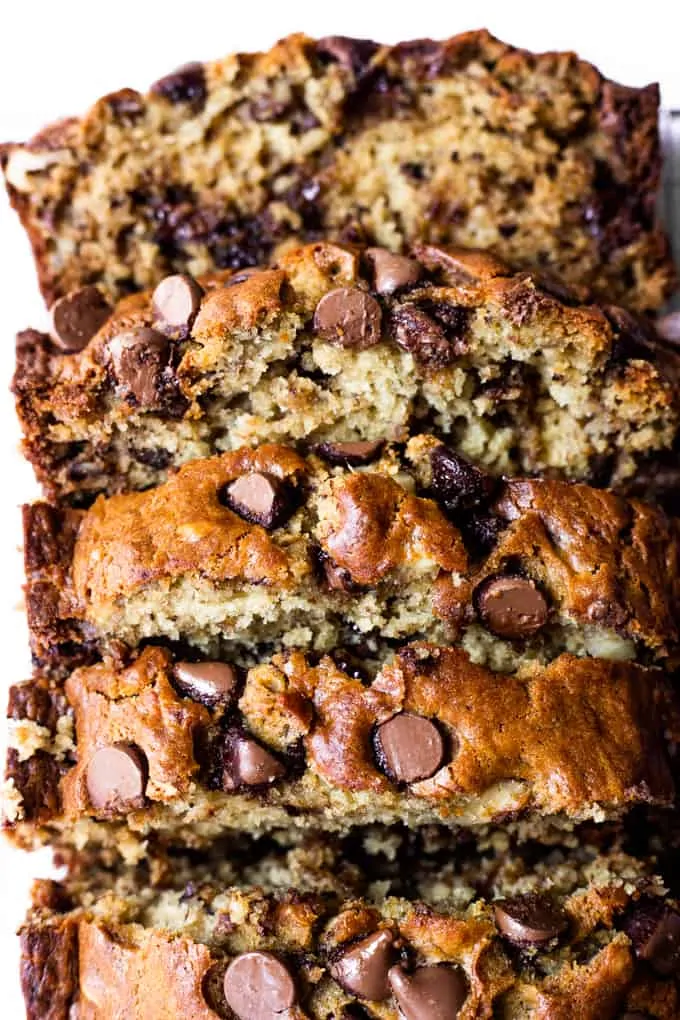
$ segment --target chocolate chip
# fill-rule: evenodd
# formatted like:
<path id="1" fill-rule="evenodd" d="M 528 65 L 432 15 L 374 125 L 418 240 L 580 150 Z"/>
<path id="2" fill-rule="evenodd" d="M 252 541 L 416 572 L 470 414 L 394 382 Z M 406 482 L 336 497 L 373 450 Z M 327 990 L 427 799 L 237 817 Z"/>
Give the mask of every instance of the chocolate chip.
<path id="1" fill-rule="evenodd" d="M 324 295 L 317 305 L 314 316 L 314 330 L 327 342 L 345 347 L 364 350 L 380 342 L 382 312 L 379 304 L 371 295 L 357 288 L 339 288 Z"/>
<path id="2" fill-rule="evenodd" d="M 228 506 L 246 520 L 270 530 L 279 527 L 293 512 L 294 506 L 290 491 L 277 477 L 261 472 L 251 472 L 241 476 L 227 486 L 224 491 L 224 500 Z"/>
<path id="3" fill-rule="evenodd" d="M 325 554 L 321 553 L 320 562 L 323 576 L 330 590 L 335 591 L 340 591 L 349 594 L 354 594 L 361 590 L 359 585 L 354 582 L 350 572 L 337 564 Z"/>
<path id="4" fill-rule="evenodd" d="M 454 513 L 475 508 L 487 501 L 493 493 L 495 483 L 493 479 L 456 452 L 442 444 L 435 447 L 430 454 L 432 477 L 431 487 L 435 497 L 449 512 Z"/>
<path id="5" fill-rule="evenodd" d="M 175 71 L 153 83 L 151 87 L 151 92 L 161 96 L 173 104 L 186 103 L 190 105 L 196 113 L 200 111 L 204 105 L 207 93 L 204 66 L 199 62 L 191 62 L 182 66 Z"/>
<path id="6" fill-rule="evenodd" d="M 228 288 L 242 284 L 252 277 L 252 276 L 262 272 L 261 268 L 253 266 L 245 268 L 231 276 L 225 281 L 224 286 Z"/>
<path id="7" fill-rule="evenodd" d="M 238 679 L 236 670 L 231 665 L 221 662 L 178 662 L 175 667 L 175 686 L 184 694 L 188 696 L 193 700 L 210 707 L 220 704 L 227 704 L 233 699 Z"/>
<path id="8" fill-rule="evenodd" d="M 502 935 L 510 941 L 520 946 L 543 945 L 557 937 L 567 926 L 566 916 L 548 897 L 537 894 L 526 894 L 503 900 L 494 904 L 496 922 Z"/>
<path id="9" fill-rule="evenodd" d="M 627 920 L 625 930 L 633 945 L 637 957 L 646 961 L 656 973 L 665 977 L 680 973 L 680 914 L 662 902 L 650 900 L 638 906 Z"/>
<path id="10" fill-rule="evenodd" d="M 270 785 L 285 774 L 285 770 L 278 760 L 254 740 L 250 739 L 239 734 L 229 734 L 226 738 L 223 762 L 222 787 L 227 791 L 233 791 L 243 786 L 254 787 Z"/>
<path id="11" fill-rule="evenodd" d="M 656 322 L 656 330 L 663 339 L 671 344 L 680 345 L 680 311 L 676 311 L 660 318 Z"/>
<path id="12" fill-rule="evenodd" d="M 321 56 L 326 57 L 339 64 L 359 77 L 365 73 L 372 58 L 379 48 L 378 44 L 370 40 L 352 38 L 340 36 L 330 36 L 318 40 L 315 45 L 316 52 Z"/>
<path id="13" fill-rule="evenodd" d="M 379 726 L 376 733 L 376 744 L 379 758 L 384 765 L 386 772 L 399 782 L 411 783 L 429 778 L 442 766 L 445 751 L 443 737 L 435 724 L 427 718 L 407 712 L 401 712 Z"/>
<path id="14" fill-rule="evenodd" d="M 340 464 L 346 466 L 359 466 L 371 462 L 380 452 L 384 445 L 384 440 L 360 441 L 340 443 L 324 442 L 314 446 L 315 451 L 324 459 L 333 464 Z"/>
<path id="15" fill-rule="evenodd" d="M 445 964 L 439 964 L 418 967 L 413 973 L 406 972 L 401 965 L 394 966 L 388 973 L 389 983 L 400 1010 L 400 1015 L 406 1020 L 454 1020 L 458 1015 L 467 997 L 467 982 L 461 970 Z"/>
<path id="16" fill-rule="evenodd" d="M 126 332 L 117 334 L 109 339 L 107 346 L 110 362 L 115 379 L 125 396 L 132 397 L 139 406 L 144 408 L 156 406 L 160 400 L 163 373 L 169 365 L 170 351 L 168 339 L 156 330 L 145 327 L 138 327 Z"/>
<path id="17" fill-rule="evenodd" d="M 117 810 L 141 804 L 146 787 L 147 767 L 143 753 L 133 745 L 119 743 L 102 747 L 95 751 L 88 764 L 86 772 L 86 783 L 91 805 L 98 810 Z"/>
<path id="18" fill-rule="evenodd" d="M 390 993 L 387 975 L 394 958 L 393 936 L 388 930 L 375 933 L 355 943 L 338 958 L 330 967 L 331 976 L 347 991 L 362 998 L 372 1000 L 382 1000 L 388 997 Z"/>
<path id="19" fill-rule="evenodd" d="M 444 367 L 452 361 L 454 354 L 453 348 L 449 342 L 442 327 L 432 318 L 414 305 L 405 304 L 392 310 L 389 320 L 389 329 L 398 345 L 413 355 L 417 362 L 425 367 L 435 369 Z"/>
<path id="20" fill-rule="evenodd" d="M 152 297 L 152 308 L 154 316 L 154 327 L 167 336 L 173 339 L 185 339 L 189 334 L 199 310 L 203 291 L 197 282 L 187 274 L 174 274 L 163 279 L 154 290 Z"/>
<path id="21" fill-rule="evenodd" d="M 70 353 L 82 350 L 110 316 L 112 310 L 96 286 L 85 286 L 62 297 L 53 304 L 50 311 L 52 334 L 56 344 L 63 350 Z"/>
<path id="22" fill-rule="evenodd" d="M 379 294 L 391 294 L 400 288 L 418 282 L 422 275 L 422 268 L 416 260 L 396 254 L 382 248 L 372 247 L 365 250 L 365 255 L 373 270 L 373 287 Z"/>
<path id="23" fill-rule="evenodd" d="M 509 639 L 517 639 L 531 636 L 546 624 L 548 617 L 548 606 L 545 598 L 530 580 L 518 576 L 502 575 L 487 580 L 476 590 L 475 597 L 478 612 L 486 628 L 499 637 Z"/>
<path id="24" fill-rule="evenodd" d="M 224 994 L 228 1005 L 239 1020 L 272 1020 L 295 1005 L 297 997 L 294 981 L 286 966 L 271 953 L 259 951 L 251 951 L 237 956 L 229 965 L 224 976 Z"/>

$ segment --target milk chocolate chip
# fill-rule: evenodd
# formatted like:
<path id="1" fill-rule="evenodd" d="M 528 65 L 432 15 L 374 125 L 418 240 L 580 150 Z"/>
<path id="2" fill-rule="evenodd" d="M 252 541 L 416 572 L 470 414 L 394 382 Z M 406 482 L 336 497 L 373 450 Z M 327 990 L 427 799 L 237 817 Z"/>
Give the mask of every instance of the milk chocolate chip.
<path id="1" fill-rule="evenodd" d="M 371 295 L 357 288 L 340 288 L 327 293 L 317 304 L 314 316 L 314 330 L 327 342 L 344 347 L 353 348 L 360 350 L 366 349 L 380 342 L 382 312 L 379 304 Z"/>
<path id="2" fill-rule="evenodd" d="M 389 328 L 399 346 L 413 355 L 417 362 L 426 368 L 437 369 L 448 365 L 453 359 L 454 351 L 441 325 L 422 310 L 413 305 L 406 304 L 392 310 L 390 317 Z"/>
<path id="3" fill-rule="evenodd" d="M 390 990 L 387 976 L 394 959 L 393 935 L 385 930 L 373 934 L 355 943 L 340 956 L 330 967 L 331 976 L 347 991 L 362 998 L 372 1000 L 383 1000 L 389 996 Z"/>
<path id="4" fill-rule="evenodd" d="M 487 629 L 499 637 L 509 639 L 517 639 L 531 636 L 546 624 L 548 617 L 548 606 L 545 598 L 530 580 L 520 577 L 503 575 L 487 580 L 478 590 L 475 596 L 479 615 Z"/>
<path id="5" fill-rule="evenodd" d="M 228 704 L 234 695 L 237 683 L 237 672 L 231 665 L 221 662 L 178 662 L 175 667 L 175 686 L 184 694 L 196 701 L 210 707 L 219 704 Z"/>
<path id="6" fill-rule="evenodd" d="M 286 521 L 294 509 L 290 491 L 277 477 L 263 472 L 251 472 L 241 476 L 227 486 L 224 492 L 226 504 L 235 512 L 249 522 L 260 525 L 269 530 L 273 530 Z"/>
<path id="7" fill-rule="evenodd" d="M 373 269 L 373 287 L 379 294 L 391 294 L 400 288 L 418 282 L 422 274 L 422 268 L 417 261 L 402 255 L 394 254 L 386 249 L 374 247 L 366 249 L 365 254 Z"/>
<path id="8" fill-rule="evenodd" d="M 376 733 L 376 743 L 379 757 L 384 765 L 387 772 L 399 782 L 411 783 L 429 778 L 442 766 L 445 751 L 443 738 L 437 726 L 429 719 L 407 712 L 402 712 L 380 725 Z"/>
<path id="9" fill-rule="evenodd" d="M 70 353 L 82 350 L 110 316 L 112 309 L 95 286 L 86 286 L 62 297 L 53 304 L 50 310 L 51 325 L 53 339 L 62 350 Z"/>
<path id="10" fill-rule="evenodd" d="M 494 906 L 496 922 L 502 935 L 515 944 L 522 946 L 534 945 L 539 946 L 551 941 L 564 931 L 567 925 L 566 915 L 548 897 L 536 894 L 527 894 L 499 901 Z"/>
<path id="11" fill-rule="evenodd" d="M 119 743 L 98 748 L 90 759 L 86 772 L 86 784 L 91 804 L 96 810 L 121 810 L 127 807 L 140 804 L 145 792 L 147 772 L 146 762 L 142 752 L 133 745 Z"/>
<path id="12" fill-rule="evenodd" d="M 254 740 L 238 735 L 232 735 L 227 738 L 225 747 L 222 784 L 225 791 L 233 791 L 243 786 L 254 787 L 270 785 L 285 774 L 285 770 L 278 760 Z"/>
<path id="13" fill-rule="evenodd" d="M 286 966 L 270 952 L 252 951 L 237 956 L 229 965 L 224 976 L 224 993 L 227 1004 L 240 1020 L 272 1020 L 295 1005 L 297 997 L 294 981 Z"/>
<path id="14" fill-rule="evenodd" d="M 141 408 L 154 407 L 160 400 L 163 373 L 169 364 L 170 350 L 168 339 L 159 331 L 145 327 L 138 327 L 116 335 L 109 340 L 107 345 L 110 362 L 116 382 L 125 396 L 131 396 Z"/>
<path id="15" fill-rule="evenodd" d="M 452 1020 L 457 1016 L 467 997 L 467 982 L 463 973 L 458 969 L 445 964 L 418 967 L 413 973 L 407 973 L 401 965 L 394 966 L 388 973 L 389 983 L 404 1020 Z"/>
<path id="16" fill-rule="evenodd" d="M 325 442 L 316 445 L 315 450 L 323 459 L 333 464 L 340 464 L 346 466 L 360 466 L 371 462 L 380 452 L 384 444 L 384 440 L 376 440 L 374 441 L 353 441 L 341 443 Z"/>
<path id="17" fill-rule="evenodd" d="M 152 298 L 152 308 L 154 316 L 154 327 L 165 335 L 176 340 L 185 339 L 189 334 L 199 310 L 203 291 L 197 282 L 187 274 L 174 274 L 163 279 L 154 290 Z"/>
<path id="18" fill-rule="evenodd" d="M 638 957 L 647 961 L 653 970 L 660 975 L 665 977 L 680 973 L 680 914 L 662 902 L 649 901 L 639 906 L 630 917 L 625 926 L 625 930 L 631 941 Z"/>

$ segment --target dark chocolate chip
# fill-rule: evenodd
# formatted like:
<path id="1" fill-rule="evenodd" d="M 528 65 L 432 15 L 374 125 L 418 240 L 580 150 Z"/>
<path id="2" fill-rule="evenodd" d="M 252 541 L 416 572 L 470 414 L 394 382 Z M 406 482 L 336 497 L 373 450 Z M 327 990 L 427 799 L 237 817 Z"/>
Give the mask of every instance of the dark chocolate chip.
<path id="1" fill-rule="evenodd" d="M 111 308 L 96 286 L 86 286 L 64 296 L 55 302 L 50 309 L 51 327 L 54 341 L 63 350 L 70 353 L 82 350 L 103 325 L 111 314 Z"/>
<path id="2" fill-rule="evenodd" d="M 665 977 L 680 973 L 680 914 L 662 902 L 649 900 L 637 906 L 627 920 L 625 930 L 633 945 L 636 955 L 647 962 L 656 973 Z"/>
<path id="3" fill-rule="evenodd" d="M 272 1020 L 294 1006 L 297 1000 L 297 995 L 294 981 L 287 967 L 273 954 L 260 951 L 250 951 L 237 956 L 227 967 L 224 977 L 224 993 L 227 1004 L 239 1020 Z"/>
<path id="4" fill-rule="evenodd" d="M 243 787 L 258 787 L 270 785 L 285 774 L 285 770 L 279 761 L 264 748 L 254 740 L 238 734 L 229 734 L 226 739 L 223 762 L 222 786 L 225 791 L 233 791 Z"/>
<path id="5" fill-rule="evenodd" d="M 553 940 L 567 928 L 567 919 L 563 911 L 552 902 L 548 897 L 537 894 L 526 894 L 499 901 L 494 906 L 496 922 L 502 935 L 515 944 L 522 946 L 541 946 Z"/>
<path id="6" fill-rule="evenodd" d="M 170 346 L 167 337 L 156 330 L 145 327 L 137 327 L 128 331 L 115 335 L 108 340 L 107 346 L 109 359 L 116 382 L 125 396 L 130 397 L 142 408 L 149 408 L 157 406 L 161 398 L 163 374 L 169 365 L 170 355 Z"/>
<path id="7" fill-rule="evenodd" d="M 353 579 L 351 574 L 347 569 L 342 567 L 335 563 L 332 559 L 322 552 L 319 558 L 319 560 L 323 576 L 330 590 L 343 592 L 349 594 L 355 594 L 362 589 Z"/>
<path id="8" fill-rule="evenodd" d="M 209 662 L 178 662 L 175 666 L 175 686 L 184 694 L 193 700 L 208 706 L 230 703 L 234 696 L 238 680 L 236 669 L 227 663 L 213 661 Z"/>
<path id="9" fill-rule="evenodd" d="M 676 345 L 680 345 L 680 311 L 676 311 L 660 318 L 655 323 L 657 331 L 662 338 L 669 343 Z"/>
<path id="10" fill-rule="evenodd" d="M 284 482 L 274 476 L 263 472 L 251 472 L 241 476 L 224 488 L 224 500 L 227 506 L 246 520 L 270 530 L 277 528 L 286 521 L 293 511 L 294 507 L 291 493 Z"/>
<path id="11" fill-rule="evenodd" d="M 324 295 L 317 305 L 314 316 L 314 330 L 326 341 L 336 345 L 363 350 L 377 344 L 381 338 L 381 326 L 382 312 L 379 304 L 371 295 L 358 288 L 339 288 Z"/>
<path id="12" fill-rule="evenodd" d="M 154 316 L 154 327 L 168 337 L 178 340 L 187 338 L 200 308 L 203 291 L 199 284 L 189 274 L 174 274 L 163 279 L 154 290 L 152 298 L 152 308 Z"/>
<path id="13" fill-rule="evenodd" d="M 529 637 L 542 628 L 548 620 L 548 606 L 544 596 L 529 579 L 517 576 L 501 575 L 487 580 L 476 590 L 475 597 L 477 610 L 486 628 L 499 637 L 509 639 L 517 639 Z"/>
<path id="14" fill-rule="evenodd" d="M 392 309 L 389 319 L 389 329 L 397 344 L 403 349 L 411 353 L 418 363 L 426 368 L 437 369 L 450 364 L 454 356 L 454 351 L 441 325 L 415 305 L 405 304 Z"/>
<path id="15" fill-rule="evenodd" d="M 365 250 L 365 255 L 373 270 L 373 287 L 379 294 L 391 294 L 400 288 L 418 282 L 422 275 L 422 268 L 417 261 L 408 257 L 390 252 L 389 250 L 377 247 L 372 247 Z"/>
<path id="16" fill-rule="evenodd" d="M 141 805 L 145 792 L 147 777 L 147 765 L 143 753 L 133 745 L 120 743 L 101 747 L 95 751 L 88 764 L 86 772 L 86 784 L 91 804 L 96 810 L 118 811 L 134 806 Z"/>
<path id="17" fill-rule="evenodd" d="M 402 712 L 378 726 L 375 738 L 379 761 L 383 764 L 386 772 L 398 782 L 411 783 L 431 777 L 442 765 L 445 753 L 444 740 L 438 728 L 430 719 L 407 712 Z"/>
<path id="18" fill-rule="evenodd" d="M 253 276 L 263 271 L 258 267 L 252 266 L 243 269 L 228 278 L 223 285 L 226 287 L 230 287 L 239 285 L 245 282 Z"/>
<path id="19" fill-rule="evenodd" d="M 476 508 L 487 501 L 493 493 L 495 484 L 493 479 L 456 452 L 442 444 L 435 447 L 430 454 L 432 474 L 431 488 L 436 499 L 450 512 L 455 513 Z"/>
<path id="20" fill-rule="evenodd" d="M 444 964 L 417 967 L 412 973 L 408 973 L 401 965 L 394 966 L 389 972 L 388 979 L 403 1020 L 453 1020 L 457 1017 L 467 998 L 467 982 L 461 969 Z"/>
<path id="21" fill-rule="evenodd" d="M 352 38 L 340 36 L 328 36 L 317 41 L 315 47 L 317 54 L 339 64 L 359 77 L 365 74 L 372 58 L 379 48 L 378 44 L 370 40 Z"/>
<path id="22" fill-rule="evenodd" d="M 321 457 L 332 464 L 338 464 L 346 466 L 360 466 L 371 462 L 380 452 L 384 445 L 384 440 L 376 440 L 374 441 L 357 441 L 340 443 L 328 442 L 319 443 L 313 448 Z"/>
<path id="23" fill-rule="evenodd" d="M 153 83 L 151 87 L 151 92 L 161 96 L 173 104 L 186 103 L 190 105 L 196 113 L 200 111 L 204 105 L 207 94 L 204 65 L 199 62 L 191 62 L 182 66 L 175 71 Z"/>
<path id="24" fill-rule="evenodd" d="M 355 943 L 338 957 L 330 967 L 331 976 L 347 991 L 364 999 L 375 1000 L 382 1000 L 388 997 L 390 992 L 387 976 L 395 957 L 392 933 L 386 930 L 371 934 Z"/>

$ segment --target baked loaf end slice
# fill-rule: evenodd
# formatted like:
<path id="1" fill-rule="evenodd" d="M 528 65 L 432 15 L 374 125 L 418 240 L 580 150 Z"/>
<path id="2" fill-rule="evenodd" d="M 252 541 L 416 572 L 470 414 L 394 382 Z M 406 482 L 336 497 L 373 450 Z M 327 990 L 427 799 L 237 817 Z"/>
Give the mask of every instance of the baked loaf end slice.
<path id="1" fill-rule="evenodd" d="M 670 806 L 674 799 L 673 757 L 678 733 L 678 706 L 663 672 L 630 664 L 562 655 L 546 666 L 526 666 L 507 676 L 473 664 L 463 650 L 416 643 L 403 648 L 370 680 L 356 659 L 326 656 L 317 662 L 299 651 L 278 655 L 245 671 L 228 662 L 182 659 L 161 647 L 149 645 L 127 666 L 106 663 L 78 669 L 62 685 L 40 677 L 10 690 L 10 748 L 6 773 L 6 814 L 15 841 L 30 848 L 45 840 L 110 847 L 127 854 L 141 853 L 138 843 L 151 837 L 170 845 L 205 846 L 230 829 L 257 833 L 323 826 L 324 830 L 346 831 L 361 824 L 405 822 L 412 827 L 438 823 L 464 830 L 502 823 L 547 838 L 585 820 L 619 820 L 636 805 Z"/>
<path id="2" fill-rule="evenodd" d="M 289 448 L 265 444 L 186 464 L 164 484 L 144 492 L 101 498 L 87 511 L 59 509 L 43 502 L 25 507 L 26 597 L 33 653 L 39 667 L 57 672 L 159 638 L 188 645 L 209 655 L 252 664 L 252 649 L 297 647 L 320 653 L 344 646 L 357 649 L 365 664 L 382 660 L 392 644 L 415 638 L 442 643 L 461 641 L 475 662 L 512 672 L 520 661 L 548 662 L 562 651 L 584 656 L 673 664 L 678 656 L 678 540 L 676 524 L 657 508 L 582 485 L 533 478 L 496 482 L 431 437 L 422 436 L 401 447 L 365 450 L 361 465 L 347 466 L 346 453 L 333 446 L 304 458 Z"/>
<path id="3" fill-rule="evenodd" d="M 489 254 L 417 244 L 408 258 L 374 248 L 350 247 L 321 242 L 288 253 L 273 268 L 193 279 L 179 274 L 164 279 L 155 291 L 125 299 L 112 311 L 92 286 L 60 300 L 52 311 L 53 336 L 28 330 L 19 335 L 14 389 L 25 438 L 24 449 L 49 497 L 84 505 L 98 493 L 149 487 L 185 461 L 242 445 L 274 440 L 307 443 L 401 440 L 428 427 L 447 437 L 458 450 L 497 474 L 540 473 L 661 496 L 678 493 L 680 355 L 644 321 L 613 306 L 583 305 L 576 294 L 537 275 L 515 270 Z"/>
<path id="4" fill-rule="evenodd" d="M 340 851 L 316 842 L 284 854 L 271 852 L 246 865 L 225 855 L 199 862 L 176 856 L 150 876 L 147 869 L 83 871 L 62 883 L 36 882 L 31 910 L 21 931 L 22 953 L 21 973 L 29 1020 L 67 1020 L 75 1014 L 98 1020 L 114 1015 L 136 1020 L 152 1017 L 167 1020 L 269 1020 L 282 1015 L 293 1020 L 431 1020 L 501 1016 L 510 1020 L 550 1018 L 601 1020 L 640 1016 L 674 1020 L 680 1012 L 677 937 L 680 915 L 650 863 L 615 850 L 599 854 L 587 846 L 577 852 L 544 852 L 529 860 L 511 853 L 468 869 L 443 864 L 435 881 L 422 857 L 404 860 L 410 879 L 408 891 L 393 893 L 390 880 L 367 882 Z"/>
<path id="5" fill-rule="evenodd" d="M 128 88 L 103 98 L 81 119 L 67 119 L 47 128 L 25 145 L 5 145 L 2 159 L 9 195 L 31 237 L 43 290 L 48 302 L 83 284 L 99 283 L 110 298 L 152 285 L 169 272 L 237 268 L 265 261 L 276 246 L 290 237 L 315 240 L 322 235 L 400 249 L 415 239 L 487 247 L 524 264 L 553 269 L 568 281 L 585 283 L 607 297 L 639 309 L 658 309 L 672 286 L 673 270 L 667 242 L 655 219 L 660 170 L 657 85 L 634 90 L 615 84 L 572 54 L 533 54 L 507 46 L 480 30 L 439 42 L 420 40 L 391 47 L 339 37 L 314 40 L 294 34 L 264 54 L 239 54 L 210 64 L 189 64 L 154 84 L 145 96 Z"/>

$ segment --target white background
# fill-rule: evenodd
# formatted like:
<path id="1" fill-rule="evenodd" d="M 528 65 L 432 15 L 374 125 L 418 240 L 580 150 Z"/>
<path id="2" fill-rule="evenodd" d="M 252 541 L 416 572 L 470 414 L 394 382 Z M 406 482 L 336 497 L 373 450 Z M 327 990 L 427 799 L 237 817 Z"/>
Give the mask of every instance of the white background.
<path id="1" fill-rule="evenodd" d="M 680 107 L 680 17 L 676 0 L 649 0 L 641 5 L 601 0 L 532 3 L 513 0 L 460 4 L 424 0 L 323 3 L 222 0 L 218 2 L 121 0 L 113 3 L 5 0 L 0 9 L 0 141 L 23 141 L 50 120 L 84 111 L 98 96 L 126 85 L 139 89 L 188 60 L 217 58 L 234 49 L 263 49 L 291 31 L 305 31 L 310 35 L 345 34 L 391 42 L 426 36 L 441 38 L 469 29 L 486 27 L 506 41 L 531 49 L 574 49 L 600 66 L 605 75 L 634 86 L 660 80 L 665 107 Z M 0 587 L 1 639 L 0 701 L 5 701 L 5 687 L 27 674 L 26 629 L 20 611 L 21 564 L 18 549 L 18 504 L 36 495 L 30 473 L 16 453 L 18 438 L 8 387 L 13 365 L 13 335 L 21 328 L 44 325 L 44 313 L 35 284 L 28 246 L 2 195 L 0 199 L 0 536 Z M 16 941 L 13 934 L 25 907 L 29 876 L 48 872 L 47 854 L 27 857 L 0 845 L 0 1020 L 19 1020 L 25 1015 L 18 990 Z"/>

